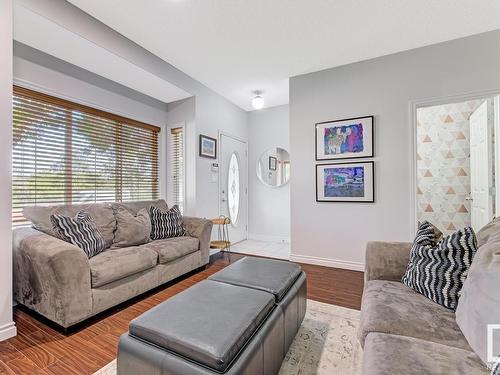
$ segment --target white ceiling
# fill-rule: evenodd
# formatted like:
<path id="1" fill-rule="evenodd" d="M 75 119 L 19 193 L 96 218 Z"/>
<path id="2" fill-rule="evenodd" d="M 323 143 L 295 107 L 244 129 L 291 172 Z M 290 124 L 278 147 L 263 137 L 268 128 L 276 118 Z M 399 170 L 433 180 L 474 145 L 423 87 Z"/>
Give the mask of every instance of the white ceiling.
<path id="1" fill-rule="evenodd" d="M 288 78 L 293 76 L 440 42 L 500 28 L 500 1 L 496 0 L 150 0 L 146 1 L 128 0 L 68 0 L 78 7 L 206 85 L 246 110 L 251 110 L 252 90 L 263 90 L 267 107 L 288 103 Z"/>
<path id="2" fill-rule="evenodd" d="M 20 42 L 106 78 L 167 103 L 186 98 L 192 95 L 183 90 L 120 57 L 42 16 L 22 6 L 16 1 L 14 9 L 14 39 Z"/>

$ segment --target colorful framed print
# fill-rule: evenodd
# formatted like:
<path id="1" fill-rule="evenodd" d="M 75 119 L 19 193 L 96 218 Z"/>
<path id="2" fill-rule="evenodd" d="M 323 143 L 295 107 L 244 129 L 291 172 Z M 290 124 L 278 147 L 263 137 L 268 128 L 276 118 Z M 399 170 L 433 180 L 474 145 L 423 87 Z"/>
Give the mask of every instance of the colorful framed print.
<path id="1" fill-rule="evenodd" d="M 315 124 L 315 156 L 317 161 L 342 159 L 351 158 L 365 158 L 374 156 L 374 140 L 373 136 L 374 116 L 362 117 L 324 122 Z"/>
<path id="2" fill-rule="evenodd" d="M 316 202 L 359 202 L 374 203 L 374 162 L 370 161 L 369 162 L 326 164 L 316 165 Z"/>
<path id="3" fill-rule="evenodd" d="M 217 155 L 217 140 L 213 138 L 204 135 L 200 135 L 199 138 L 199 156 L 204 157 L 215 159 L 216 159 Z"/>
<path id="4" fill-rule="evenodd" d="M 277 158 L 272 156 L 269 156 L 269 170 L 276 171 L 277 169 Z"/>

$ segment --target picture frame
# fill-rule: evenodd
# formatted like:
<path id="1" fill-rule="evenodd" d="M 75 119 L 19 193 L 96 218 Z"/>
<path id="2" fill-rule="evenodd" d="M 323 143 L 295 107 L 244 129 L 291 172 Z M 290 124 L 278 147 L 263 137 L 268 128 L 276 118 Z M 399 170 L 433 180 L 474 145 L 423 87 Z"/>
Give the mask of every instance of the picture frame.
<path id="1" fill-rule="evenodd" d="M 214 159 L 218 158 L 217 157 L 217 139 L 213 138 L 203 135 L 200 134 L 199 139 L 199 156 Z"/>
<path id="2" fill-rule="evenodd" d="M 269 156 L 269 170 L 276 171 L 277 169 L 277 158 L 272 156 Z"/>
<path id="3" fill-rule="evenodd" d="M 347 159 L 368 158 L 374 156 L 374 116 L 366 116 L 315 123 L 315 161 Z"/>
<path id="4" fill-rule="evenodd" d="M 350 162 L 342 163 L 316 164 L 316 202 L 344 202 L 375 203 L 375 190 L 374 161 L 364 161 L 362 162 Z"/>

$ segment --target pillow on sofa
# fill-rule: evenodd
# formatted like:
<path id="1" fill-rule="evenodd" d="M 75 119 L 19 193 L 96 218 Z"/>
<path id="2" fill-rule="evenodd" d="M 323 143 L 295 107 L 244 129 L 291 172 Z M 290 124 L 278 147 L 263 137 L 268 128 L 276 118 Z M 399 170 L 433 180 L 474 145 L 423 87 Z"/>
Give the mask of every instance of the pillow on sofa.
<path id="1" fill-rule="evenodd" d="M 171 209 L 164 211 L 154 206 L 150 206 L 151 230 L 151 239 L 154 240 L 183 236 L 185 233 L 185 229 L 183 225 L 182 216 L 179 207 L 175 204 Z"/>
<path id="2" fill-rule="evenodd" d="M 449 309 L 456 310 L 462 286 L 467 276 L 468 271 L 477 248 L 476 238 L 473 229 L 469 227 L 457 231 L 443 238 L 437 244 L 435 240 L 436 236 L 432 225 L 425 221 L 418 230 L 410 252 L 410 261 L 401 282 L 437 303 Z"/>
<path id="3" fill-rule="evenodd" d="M 489 241 L 490 236 L 495 234 L 500 233 L 500 218 L 496 218 L 479 230 L 476 235 L 478 244 L 478 249 Z"/>
<path id="4" fill-rule="evenodd" d="M 500 228 L 496 234 L 490 234 L 486 243 L 479 248 L 470 268 L 467 279 L 464 284 L 456 313 L 456 319 L 457 323 L 472 349 L 486 364 L 487 360 L 487 339 L 488 325 L 500 325 L 500 245 Z M 493 356 L 500 356 L 500 330 L 495 329 L 492 336 L 493 352 Z"/>
<path id="5" fill-rule="evenodd" d="M 80 211 L 74 218 L 72 217 L 55 214 L 51 215 L 51 220 L 55 230 L 60 238 L 82 249 L 86 254 L 88 258 L 92 257 L 103 251 L 106 247 L 106 243 L 103 236 L 97 228 L 95 223 L 91 216 L 86 211 Z"/>
<path id="6" fill-rule="evenodd" d="M 115 213 L 117 225 L 112 247 L 127 247 L 140 245 L 146 243 L 150 240 L 151 226 L 151 221 L 147 209 L 140 209 L 135 215 L 125 208 L 121 206 L 117 206 L 115 209 Z"/>

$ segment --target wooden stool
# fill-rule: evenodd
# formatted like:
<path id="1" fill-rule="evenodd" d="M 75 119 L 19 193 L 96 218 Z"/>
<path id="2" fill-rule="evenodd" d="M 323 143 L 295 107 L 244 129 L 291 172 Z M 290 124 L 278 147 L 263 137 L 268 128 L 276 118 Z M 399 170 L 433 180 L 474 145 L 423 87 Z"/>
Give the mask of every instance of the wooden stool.
<path id="1" fill-rule="evenodd" d="M 215 249 L 219 249 L 222 251 L 226 250 L 230 251 L 231 245 L 229 238 L 228 226 L 231 222 L 230 219 L 224 216 L 218 217 L 220 218 L 212 219 L 212 223 L 218 226 L 218 239 L 210 242 L 210 248 Z"/>

